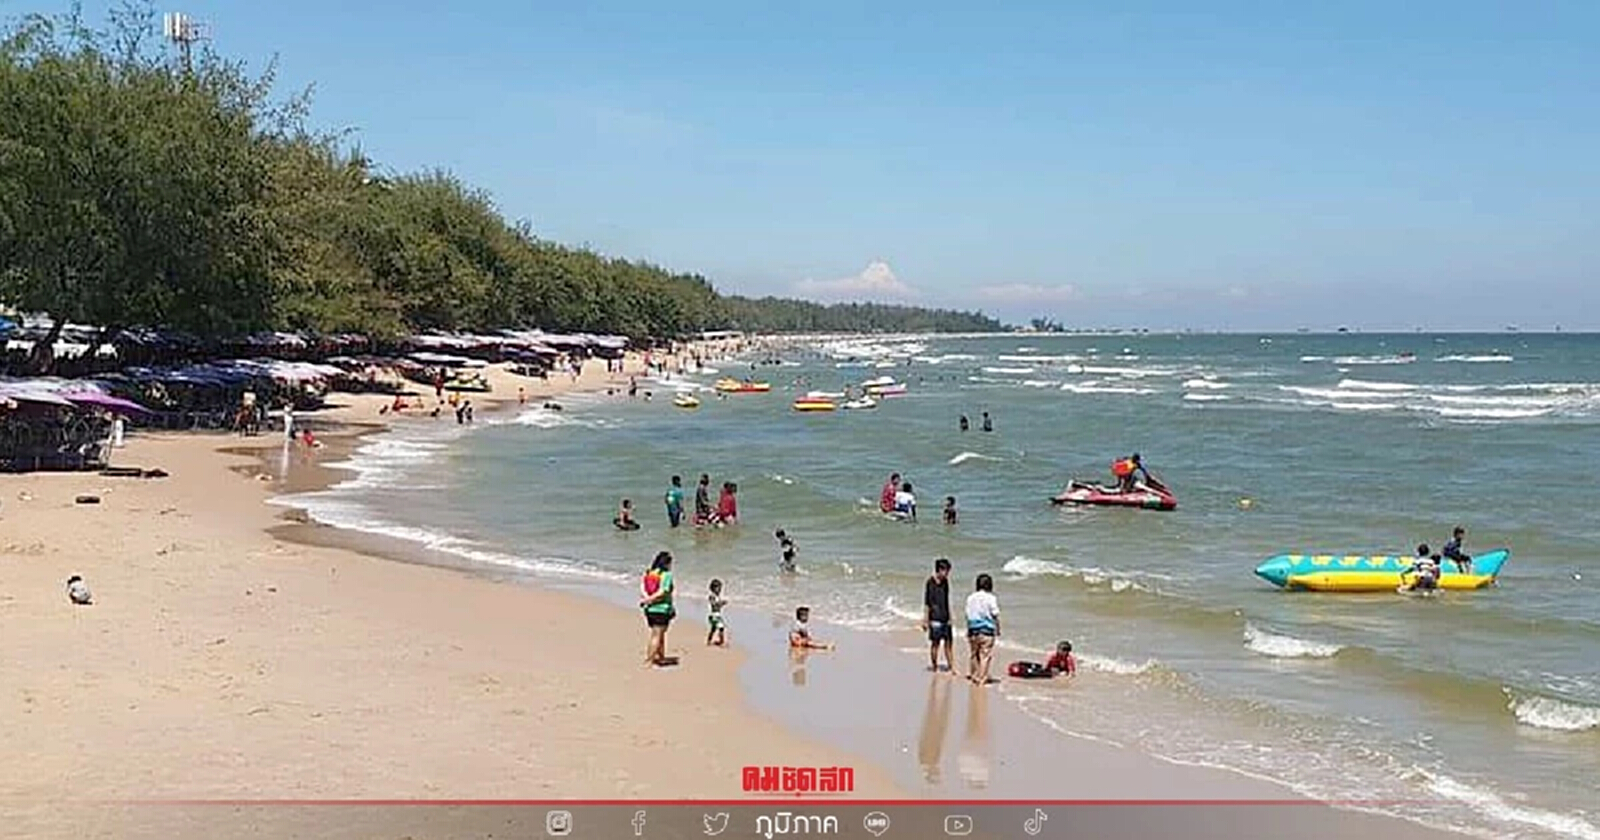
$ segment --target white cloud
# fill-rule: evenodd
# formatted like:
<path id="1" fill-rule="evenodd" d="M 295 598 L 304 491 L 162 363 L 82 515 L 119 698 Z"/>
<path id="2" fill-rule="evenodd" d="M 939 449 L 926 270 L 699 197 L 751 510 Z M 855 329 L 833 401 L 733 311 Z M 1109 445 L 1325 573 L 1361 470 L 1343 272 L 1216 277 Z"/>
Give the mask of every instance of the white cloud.
<path id="1" fill-rule="evenodd" d="M 1004 284 L 977 288 L 976 298 L 980 303 L 987 304 L 1017 305 L 1057 304 L 1082 299 L 1082 294 L 1075 286 L 1068 284 L 1049 286 L 1033 284 Z"/>
<path id="2" fill-rule="evenodd" d="M 795 289 L 801 296 L 837 300 L 871 300 L 886 301 L 906 300 L 918 297 L 917 291 L 898 278 L 888 264 L 881 260 L 875 260 L 857 275 L 828 281 L 820 281 L 808 279 L 796 284 Z"/>

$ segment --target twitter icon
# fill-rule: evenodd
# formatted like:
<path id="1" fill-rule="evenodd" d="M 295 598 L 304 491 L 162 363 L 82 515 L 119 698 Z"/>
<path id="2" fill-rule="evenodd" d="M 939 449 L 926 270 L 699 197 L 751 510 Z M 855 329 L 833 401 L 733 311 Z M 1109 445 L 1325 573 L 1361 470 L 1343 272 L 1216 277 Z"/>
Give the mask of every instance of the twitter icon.
<path id="1" fill-rule="evenodd" d="M 707 836 L 713 836 L 720 835 L 727 827 L 729 820 L 729 816 L 726 812 L 722 812 L 715 814 L 703 814 L 704 831 Z"/>

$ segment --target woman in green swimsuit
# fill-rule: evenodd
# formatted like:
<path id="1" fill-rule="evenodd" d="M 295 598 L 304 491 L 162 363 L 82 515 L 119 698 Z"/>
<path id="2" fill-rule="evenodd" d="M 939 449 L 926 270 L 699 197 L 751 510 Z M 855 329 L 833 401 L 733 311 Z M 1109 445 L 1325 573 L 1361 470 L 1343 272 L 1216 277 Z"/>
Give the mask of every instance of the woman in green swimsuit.
<path id="1" fill-rule="evenodd" d="M 646 664 L 657 666 L 671 664 L 665 654 L 665 639 L 667 629 L 675 615 L 673 600 L 674 583 L 671 569 L 673 558 L 669 551 L 660 551 L 642 578 L 640 605 L 643 610 L 650 633 Z"/>

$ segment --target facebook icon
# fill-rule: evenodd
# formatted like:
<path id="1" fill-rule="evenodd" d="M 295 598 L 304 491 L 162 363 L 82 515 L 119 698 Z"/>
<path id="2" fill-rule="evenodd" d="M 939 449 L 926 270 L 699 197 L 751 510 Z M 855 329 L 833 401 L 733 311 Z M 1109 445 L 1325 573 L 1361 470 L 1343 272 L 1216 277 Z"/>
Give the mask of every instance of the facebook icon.
<path id="1" fill-rule="evenodd" d="M 633 815 L 632 824 L 635 837 L 642 837 L 646 820 L 646 811 L 640 810 Z"/>

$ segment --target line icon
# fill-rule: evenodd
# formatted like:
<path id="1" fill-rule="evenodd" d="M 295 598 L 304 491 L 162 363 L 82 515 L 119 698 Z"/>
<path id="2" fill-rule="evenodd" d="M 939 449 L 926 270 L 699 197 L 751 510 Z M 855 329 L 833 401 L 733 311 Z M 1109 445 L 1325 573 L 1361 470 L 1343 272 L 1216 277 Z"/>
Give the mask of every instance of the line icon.
<path id="1" fill-rule="evenodd" d="M 637 810 L 632 819 L 632 824 L 635 837 L 642 837 L 646 821 L 646 811 L 642 810 Z"/>
<path id="2" fill-rule="evenodd" d="M 863 820 L 863 828 L 876 837 L 884 834 L 888 829 L 890 825 L 890 819 L 888 815 L 880 811 L 875 811 L 866 815 Z"/>
<path id="3" fill-rule="evenodd" d="M 547 811 L 545 825 L 547 835 L 554 837 L 561 837 L 569 835 L 572 829 L 572 815 L 569 811 L 561 810 Z"/>
<path id="4" fill-rule="evenodd" d="M 1048 819 L 1048 815 L 1040 809 L 1035 809 L 1034 815 L 1025 821 L 1024 826 L 1025 833 L 1031 836 L 1036 836 L 1041 833 L 1044 821 Z"/>
<path id="5" fill-rule="evenodd" d="M 970 815 L 947 815 L 944 819 L 944 831 L 947 836 L 967 836 L 972 834 L 973 828 L 973 821 Z"/>
<path id="6" fill-rule="evenodd" d="M 720 835 L 728 826 L 729 816 L 726 812 L 721 812 L 714 814 L 703 814 L 704 831 L 705 835 L 710 836 Z"/>

